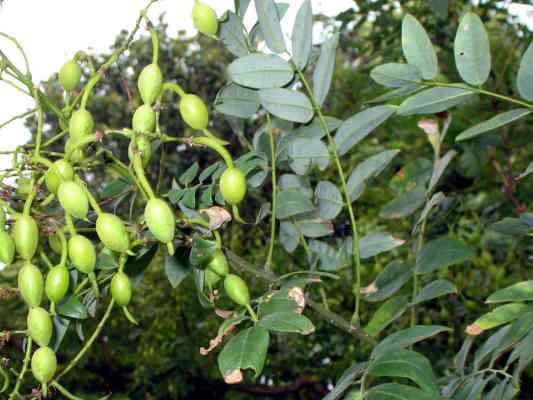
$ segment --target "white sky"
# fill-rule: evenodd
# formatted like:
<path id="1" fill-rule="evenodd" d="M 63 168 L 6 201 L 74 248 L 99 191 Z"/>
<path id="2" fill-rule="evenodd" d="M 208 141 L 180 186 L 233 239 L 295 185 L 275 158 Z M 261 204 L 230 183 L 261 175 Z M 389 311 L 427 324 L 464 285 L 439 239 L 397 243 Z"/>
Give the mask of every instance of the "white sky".
<path id="1" fill-rule="evenodd" d="M 53 1 L 33 0 L 6 0 L 0 11 L 0 31 L 4 32 L 16 37 L 24 48 L 30 61 L 30 66 L 35 82 L 39 82 L 48 78 L 60 68 L 62 64 L 79 50 L 98 53 L 107 50 L 121 29 L 131 30 L 138 16 L 139 11 L 147 4 L 147 0 L 91 0 L 88 5 L 87 0 L 57 0 Z M 183 29 L 195 34 L 191 18 L 193 0 L 162 0 L 151 7 L 149 16 L 154 20 L 162 13 L 167 13 L 165 18 L 168 23 L 171 36 Z M 4 83 L 0 81 L 0 123 L 33 107 L 32 99 L 21 94 Z M 22 122 L 15 122 L 0 131 L 0 150 L 10 150 L 29 139 L 29 135 L 25 130 Z M 321 12 L 328 15 L 334 15 L 354 5 L 353 0 L 312 0 L 314 12 Z M 202 0 L 214 8 L 219 16 L 229 9 L 233 9 L 233 0 Z M 285 26 L 290 27 L 303 0 L 290 0 L 291 6 L 284 20 Z M 23 65 L 13 48 L 0 38 L 0 48 L 15 60 L 19 60 L 18 65 Z M 10 157 L 0 155 L 0 170 L 10 165 Z M 253 0 L 246 21 L 253 24 Z"/>

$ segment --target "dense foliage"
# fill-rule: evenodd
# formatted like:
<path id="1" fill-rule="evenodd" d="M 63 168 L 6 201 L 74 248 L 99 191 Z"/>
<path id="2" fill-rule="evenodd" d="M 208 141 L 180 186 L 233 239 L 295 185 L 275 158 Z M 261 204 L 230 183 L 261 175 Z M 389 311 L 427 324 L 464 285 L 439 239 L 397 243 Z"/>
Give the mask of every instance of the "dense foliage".
<path id="1" fill-rule="evenodd" d="M 302 3 L 289 44 L 279 28 L 287 3 L 255 0 L 258 22 L 249 33 L 241 23 L 251 1 L 242 0 L 217 21 L 209 8 L 197 1 L 192 18 L 204 37 L 170 39 L 163 21 L 154 27 L 143 10 L 133 32 L 120 34 L 109 55 L 77 54 L 49 82 L 36 87 L 28 71 L 14 64 L 1 52 L 3 78 L 37 101 L 27 125 L 35 133 L 32 142 L 16 149 L 13 168 L 2 172 L 2 209 L 8 213 L 0 237 L 0 259 L 9 266 L 0 273 L 1 392 L 10 398 L 37 397 L 97 398 L 106 394 L 138 398 L 219 398 L 436 399 L 527 399 L 533 336 L 533 283 L 527 281 L 533 219 L 528 209 L 531 146 L 526 136 L 533 100 L 533 57 L 529 31 L 512 19 L 500 2 L 485 2 L 476 8 L 462 2 L 409 2 L 371 1 L 323 23 L 324 43 L 314 47 L 311 1 Z M 145 23 L 152 37 L 132 40 Z"/>

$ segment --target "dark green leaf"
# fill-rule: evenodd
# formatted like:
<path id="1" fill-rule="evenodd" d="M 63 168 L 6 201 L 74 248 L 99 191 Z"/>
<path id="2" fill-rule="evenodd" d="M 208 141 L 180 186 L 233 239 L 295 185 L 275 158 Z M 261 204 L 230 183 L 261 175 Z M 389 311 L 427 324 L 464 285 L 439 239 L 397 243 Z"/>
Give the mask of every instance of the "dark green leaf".
<path id="1" fill-rule="evenodd" d="M 457 289 L 454 284 L 446 280 L 437 280 L 430 283 L 423 288 L 418 294 L 412 302 L 411 305 L 415 305 L 427 301 L 431 300 L 435 298 L 449 294 L 457 293 Z"/>
<path id="2" fill-rule="evenodd" d="M 394 383 L 386 383 L 373 387 L 365 393 L 365 400 L 437 400 L 434 393 L 429 393 L 421 390 L 415 387 Z"/>
<path id="3" fill-rule="evenodd" d="M 464 263 L 474 256 L 472 251 L 464 242 L 454 239 L 446 237 L 443 237 L 427 243 L 417 257 L 415 270 L 417 274 L 424 274 L 432 272 L 439 269 L 447 267 L 452 265 Z"/>
<path id="4" fill-rule="evenodd" d="M 405 193 L 390 202 L 381 210 L 380 215 L 381 218 L 390 219 L 394 219 L 403 218 L 412 214 L 421 207 L 426 200 L 426 189 L 422 186 L 418 185 L 412 190 Z"/>
<path id="5" fill-rule="evenodd" d="M 181 184 L 186 186 L 190 184 L 196 177 L 198 175 L 199 169 L 199 164 L 196 162 L 193 164 L 180 176 L 179 181 Z"/>
<path id="6" fill-rule="evenodd" d="M 104 199 L 116 196 L 124 192 L 131 187 L 131 183 L 122 177 L 111 182 L 105 186 L 101 193 L 101 198 Z"/>
<path id="7" fill-rule="evenodd" d="M 213 256 L 217 248 L 218 248 L 216 242 L 209 240 L 204 239 L 200 237 L 196 237 L 193 239 L 193 243 L 190 254 L 189 259 L 192 266 L 203 268 L 207 263 Z"/>
<path id="8" fill-rule="evenodd" d="M 387 267 L 377 276 L 376 280 L 365 289 L 365 295 L 364 299 L 371 302 L 381 301 L 386 299 L 393 295 L 405 285 L 411 278 L 413 274 L 412 266 L 404 263 L 394 261 L 387 265 Z"/>
<path id="9" fill-rule="evenodd" d="M 389 325 L 401 316 L 406 311 L 408 303 L 408 296 L 396 296 L 383 303 L 374 314 L 369 322 L 364 329 L 370 336 L 376 336 L 381 332 Z"/>
<path id="10" fill-rule="evenodd" d="M 373 350 L 372 355 L 374 357 L 384 354 L 394 349 L 405 348 L 409 347 L 419 342 L 427 339 L 444 332 L 451 332 L 450 328 L 443 326 L 418 325 L 393 333 L 380 342 Z"/>
<path id="11" fill-rule="evenodd" d="M 334 387 L 323 400 L 336 400 L 340 398 L 349 387 L 353 384 L 355 380 L 363 374 L 367 364 L 365 363 L 355 363 L 346 370 L 339 379 Z"/>
<path id="12" fill-rule="evenodd" d="M 367 259 L 375 256 L 381 253 L 389 251 L 395 248 L 404 244 L 405 240 L 393 237 L 393 236 L 387 233 L 373 233 L 375 234 L 370 234 L 364 237 L 360 240 L 360 255 L 361 259 Z"/>
<path id="13" fill-rule="evenodd" d="M 505 218 L 492 225 L 492 229 L 499 233 L 514 236 L 525 236 L 529 234 L 530 228 L 528 224 L 522 220 L 517 218 Z"/>
<path id="14" fill-rule="evenodd" d="M 180 248 L 173 257 L 165 253 L 165 272 L 168 279 L 172 287 L 173 288 L 177 288 L 183 280 L 187 277 L 191 270 L 188 258 L 184 251 Z"/>
<path id="15" fill-rule="evenodd" d="M 430 392 L 434 397 L 438 392 L 438 388 L 431 364 L 425 357 L 420 354 L 410 350 L 402 349 L 397 350 L 383 354 L 371 363 L 368 370 L 368 375 L 376 377 L 399 377 L 409 379 L 418 384 L 425 392 Z"/>
<path id="16" fill-rule="evenodd" d="M 489 303 L 514 302 L 527 301 L 533 301 L 533 281 L 524 281 L 515 284 L 506 288 L 499 290 L 491 295 L 486 302 Z"/>
<path id="17" fill-rule="evenodd" d="M 269 314 L 261 318 L 258 323 L 258 326 L 262 326 L 270 331 L 282 333 L 296 333 L 304 335 L 309 335 L 315 331 L 315 327 L 309 319 L 303 315 L 292 312 L 278 312 Z"/>
<path id="18" fill-rule="evenodd" d="M 297 227 L 292 223 L 287 221 L 283 221 L 280 225 L 280 241 L 283 246 L 287 252 L 292 253 L 298 247 L 299 241 L 299 233 Z"/>
<path id="19" fill-rule="evenodd" d="M 220 371 L 223 377 L 226 378 L 237 370 L 250 369 L 254 370 L 256 378 L 262 372 L 265 361 L 270 338 L 268 331 L 264 328 L 256 326 L 244 330 L 232 337 L 222 350 L 218 358 L 218 363 Z"/>
<path id="20" fill-rule="evenodd" d="M 87 308 L 80 300 L 77 296 L 72 295 L 64 302 L 59 305 L 57 309 L 58 314 L 69 318 L 78 319 L 87 319 L 89 316 Z"/>

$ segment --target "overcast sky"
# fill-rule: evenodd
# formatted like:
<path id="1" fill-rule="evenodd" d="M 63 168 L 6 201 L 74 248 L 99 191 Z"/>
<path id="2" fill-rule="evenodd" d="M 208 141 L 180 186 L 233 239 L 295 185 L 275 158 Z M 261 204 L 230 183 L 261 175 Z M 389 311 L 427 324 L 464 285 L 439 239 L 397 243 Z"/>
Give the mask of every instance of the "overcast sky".
<path id="1" fill-rule="evenodd" d="M 46 79 L 58 70 L 65 61 L 70 58 L 79 50 L 83 50 L 96 53 L 107 50 L 119 31 L 132 28 L 140 10 L 146 5 L 147 0 L 57 0 L 53 1 L 33 0 L 5 0 L 0 12 L 0 30 L 16 37 L 26 50 L 35 82 Z M 192 8 L 193 0 L 162 0 L 151 8 L 150 17 L 155 20 L 160 13 L 166 13 L 166 20 L 169 24 L 169 33 L 173 36 L 179 29 L 184 29 L 194 34 L 194 30 L 190 16 Z M 23 112 L 33 106 L 32 99 L 23 96 L 4 83 L 0 81 L 0 123 L 15 115 Z M 22 123 L 14 123 L 0 131 L 0 149 L 4 150 L 11 149 L 28 139 L 28 134 L 23 128 Z M 312 0 L 314 10 L 331 16 L 355 5 L 354 0 Z M 216 9 L 219 16 L 226 10 L 233 8 L 233 0 L 203 0 Z M 290 0 L 291 6 L 284 20 L 285 26 L 292 26 L 292 21 L 303 0 Z M 4 42 L 0 41 L 0 48 L 15 59 L 17 53 Z M 533 6 L 515 6 L 515 10 L 525 16 L 528 10 L 533 13 Z M 0 155 L 0 169 L 5 168 L 9 160 Z M 253 10 L 249 10 L 247 24 L 253 23 Z"/>

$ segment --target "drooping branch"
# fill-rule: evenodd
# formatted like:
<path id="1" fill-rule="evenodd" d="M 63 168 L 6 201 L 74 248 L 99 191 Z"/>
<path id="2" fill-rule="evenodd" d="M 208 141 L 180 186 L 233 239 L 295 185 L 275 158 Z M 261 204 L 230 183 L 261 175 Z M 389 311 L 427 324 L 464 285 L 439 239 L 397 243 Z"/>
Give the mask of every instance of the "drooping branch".
<path id="1" fill-rule="evenodd" d="M 320 304 L 307 297 L 306 301 L 310 308 L 316 313 L 319 318 L 357 338 L 373 346 L 376 346 L 376 341 L 357 326 L 353 325 L 339 315 L 328 310 Z M 278 285 L 280 281 L 279 277 L 273 273 L 252 265 L 245 260 L 234 253 L 228 250 L 226 254 L 231 265 L 240 272 L 247 272 L 264 281 L 273 285 Z"/>

